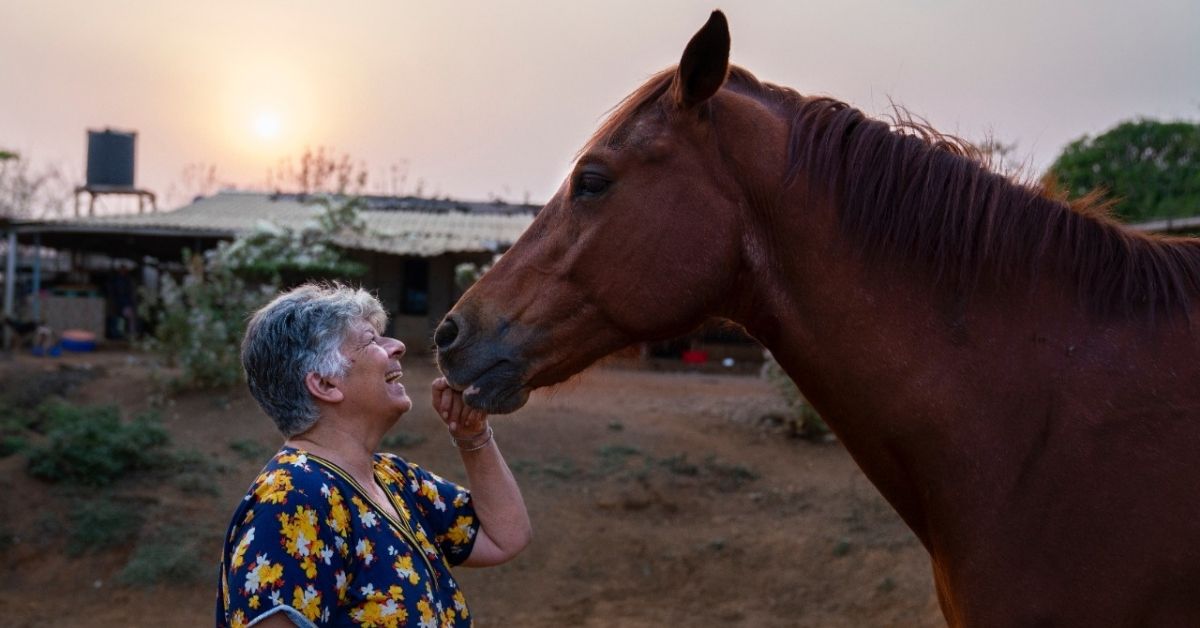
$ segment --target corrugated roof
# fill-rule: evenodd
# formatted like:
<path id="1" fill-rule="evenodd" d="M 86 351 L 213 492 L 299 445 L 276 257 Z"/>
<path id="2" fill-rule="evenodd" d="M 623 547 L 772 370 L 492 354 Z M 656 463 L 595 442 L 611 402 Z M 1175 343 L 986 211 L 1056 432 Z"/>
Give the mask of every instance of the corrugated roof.
<path id="1" fill-rule="evenodd" d="M 454 211 L 363 210 L 358 213 L 366 226 L 365 234 L 345 238 L 339 243 L 349 248 L 401 255 L 434 256 L 445 253 L 486 251 L 509 247 L 533 221 L 532 213 L 481 213 Z M 324 211 L 319 205 L 301 202 L 293 197 L 275 197 L 270 194 L 242 192 L 222 192 L 172 211 L 143 214 L 60 219 L 42 221 L 41 225 L 72 231 L 136 233 L 200 233 L 232 236 L 252 231 L 264 222 L 298 229 Z"/>
<path id="2" fill-rule="evenodd" d="M 1139 231 L 1161 233 L 1169 233 L 1181 231 L 1190 231 L 1200 229 L 1200 216 L 1188 216 L 1184 217 L 1169 218 L 1128 225 L 1131 229 Z"/>

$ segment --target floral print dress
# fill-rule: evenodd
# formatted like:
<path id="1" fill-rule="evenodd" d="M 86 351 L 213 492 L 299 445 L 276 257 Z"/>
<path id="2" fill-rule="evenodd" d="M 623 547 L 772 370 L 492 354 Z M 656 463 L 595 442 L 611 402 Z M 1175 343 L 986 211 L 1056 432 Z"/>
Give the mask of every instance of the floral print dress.
<path id="1" fill-rule="evenodd" d="M 374 475 L 400 515 L 399 521 L 375 505 L 351 476 L 333 464 L 299 449 L 284 447 L 266 465 L 235 512 L 226 538 L 221 564 L 216 619 L 217 627 L 241 628 L 271 614 L 284 611 L 297 626 L 421 627 L 470 626 L 470 613 L 450 569 L 469 557 L 479 527 L 468 491 L 394 455 L 375 454 Z"/>

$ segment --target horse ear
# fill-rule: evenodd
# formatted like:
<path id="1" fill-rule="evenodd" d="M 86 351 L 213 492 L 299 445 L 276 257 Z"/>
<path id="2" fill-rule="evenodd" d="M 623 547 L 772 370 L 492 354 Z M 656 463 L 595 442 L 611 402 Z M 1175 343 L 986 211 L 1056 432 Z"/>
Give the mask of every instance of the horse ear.
<path id="1" fill-rule="evenodd" d="M 676 101 L 682 108 L 691 108 L 707 100 L 715 94 L 725 82 L 728 71 L 728 62 L 730 47 L 730 38 L 727 20 L 721 11 L 717 10 L 712 12 L 708 21 L 691 39 L 685 49 L 678 68 L 675 83 L 675 93 Z"/>

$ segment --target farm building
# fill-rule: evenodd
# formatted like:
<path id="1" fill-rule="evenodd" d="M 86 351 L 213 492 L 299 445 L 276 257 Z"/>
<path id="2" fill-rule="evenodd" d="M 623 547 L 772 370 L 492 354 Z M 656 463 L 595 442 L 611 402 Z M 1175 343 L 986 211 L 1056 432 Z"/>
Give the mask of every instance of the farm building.
<path id="1" fill-rule="evenodd" d="M 94 333 L 97 338 L 119 338 L 128 334 L 120 312 L 137 299 L 138 287 L 154 283 L 159 273 L 181 268 L 183 249 L 199 252 L 211 249 L 221 242 L 269 225 L 299 228 L 323 210 L 302 196 L 246 192 L 221 192 L 172 211 L 0 223 L 7 236 L 0 247 L 4 252 L 5 316 L 18 320 L 43 321 L 53 329 L 80 329 Z M 484 264 L 513 244 L 533 219 L 536 207 L 501 203 L 470 203 L 409 197 L 366 197 L 360 216 L 366 230 L 338 241 L 354 260 L 368 268 L 360 283 L 376 293 L 391 315 L 390 332 L 418 348 L 427 344 L 433 328 L 459 295 L 455 280 L 455 266 L 464 263 Z"/>

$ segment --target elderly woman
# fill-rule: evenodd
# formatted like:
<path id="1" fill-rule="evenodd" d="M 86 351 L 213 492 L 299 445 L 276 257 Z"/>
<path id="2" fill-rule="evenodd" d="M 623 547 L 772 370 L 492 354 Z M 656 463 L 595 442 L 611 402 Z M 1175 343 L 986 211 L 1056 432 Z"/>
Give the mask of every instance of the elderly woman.
<path id="1" fill-rule="evenodd" d="M 497 446 L 484 413 L 465 407 L 460 395 L 439 378 L 433 382 L 433 403 L 461 454 L 471 491 L 391 454 L 375 453 L 383 436 L 413 404 L 400 381 L 404 343 L 382 335 L 387 317 L 376 299 L 359 288 L 308 284 L 283 294 L 252 316 L 242 347 L 242 360 L 252 394 L 287 440 L 256 479 L 233 516 L 225 541 L 216 616 L 218 626 L 454 626 L 471 624 L 470 612 L 449 567 L 454 565 L 489 566 L 510 560 L 530 542 L 531 528 L 520 491 Z"/>

